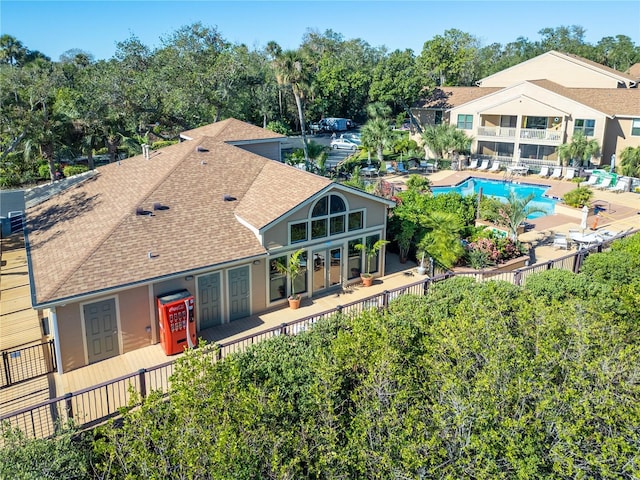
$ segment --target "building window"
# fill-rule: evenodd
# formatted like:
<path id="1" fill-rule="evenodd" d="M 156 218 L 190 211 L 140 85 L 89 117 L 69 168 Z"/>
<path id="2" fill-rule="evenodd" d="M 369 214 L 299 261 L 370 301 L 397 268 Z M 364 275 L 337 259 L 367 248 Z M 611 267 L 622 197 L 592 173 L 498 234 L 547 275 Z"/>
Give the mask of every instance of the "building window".
<path id="1" fill-rule="evenodd" d="M 279 273 L 276 265 L 279 263 L 284 265 L 287 261 L 287 257 L 283 256 L 270 260 L 270 301 L 276 301 L 285 298 L 287 293 L 286 290 L 286 275 Z"/>
<path id="2" fill-rule="evenodd" d="M 311 239 L 317 239 L 322 238 L 327 236 L 327 219 L 313 220 L 311 223 Z"/>
<path id="3" fill-rule="evenodd" d="M 363 228 L 363 211 L 358 211 L 349 213 L 348 227 L 349 231 L 359 230 Z"/>
<path id="4" fill-rule="evenodd" d="M 443 111 L 441 110 L 435 110 L 434 113 L 434 124 L 437 125 L 442 124 L 443 122 Z"/>
<path id="5" fill-rule="evenodd" d="M 576 119 L 574 127 L 574 134 L 580 131 L 586 136 L 594 136 L 595 124 L 595 120 L 589 119 Z"/>
<path id="6" fill-rule="evenodd" d="M 364 229 L 364 210 L 350 211 L 346 201 L 340 194 L 330 194 L 321 198 L 311 207 L 310 216 L 309 220 L 289 224 L 290 244 L 304 242 L 310 240 L 316 240 L 332 236 L 342 235 L 348 232 Z"/>
<path id="7" fill-rule="evenodd" d="M 458 114 L 457 128 L 461 129 L 470 130 L 473 128 L 473 115 L 468 115 Z"/>
<path id="8" fill-rule="evenodd" d="M 640 136 L 640 118 L 632 119 L 631 135 L 636 136 Z"/>
<path id="9" fill-rule="evenodd" d="M 303 242 L 307 240 L 307 225 L 306 221 L 301 223 L 297 223 L 290 226 L 290 243 L 294 243 Z"/>

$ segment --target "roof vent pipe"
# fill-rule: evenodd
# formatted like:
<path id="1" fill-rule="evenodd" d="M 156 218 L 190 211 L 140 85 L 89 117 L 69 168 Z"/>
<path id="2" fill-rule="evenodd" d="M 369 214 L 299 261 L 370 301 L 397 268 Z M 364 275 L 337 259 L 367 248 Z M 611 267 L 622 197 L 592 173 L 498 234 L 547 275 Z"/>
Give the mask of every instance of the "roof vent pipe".
<path id="1" fill-rule="evenodd" d="M 143 144 L 141 145 L 142 149 L 142 152 L 145 159 L 149 159 L 150 158 L 149 153 L 149 145 L 147 144 Z"/>

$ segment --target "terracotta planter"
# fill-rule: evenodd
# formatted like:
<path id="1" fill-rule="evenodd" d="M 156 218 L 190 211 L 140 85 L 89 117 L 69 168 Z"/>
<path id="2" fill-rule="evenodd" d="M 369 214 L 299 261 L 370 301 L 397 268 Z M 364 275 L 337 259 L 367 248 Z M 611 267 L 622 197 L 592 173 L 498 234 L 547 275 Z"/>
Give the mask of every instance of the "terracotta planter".
<path id="1" fill-rule="evenodd" d="M 300 306 L 301 300 L 301 296 L 297 295 L 299 296 L 293 297 L 289 297 L 288 299 L 290 308 L 293 309 L 298 309 Z"/>
<path id="2" fill-rule="evenodd" d="M 361 274 L 361 278 L 364 287 L 368 287 L 372 285 L 373 283 L 373 276 L 369 274 Z"/>

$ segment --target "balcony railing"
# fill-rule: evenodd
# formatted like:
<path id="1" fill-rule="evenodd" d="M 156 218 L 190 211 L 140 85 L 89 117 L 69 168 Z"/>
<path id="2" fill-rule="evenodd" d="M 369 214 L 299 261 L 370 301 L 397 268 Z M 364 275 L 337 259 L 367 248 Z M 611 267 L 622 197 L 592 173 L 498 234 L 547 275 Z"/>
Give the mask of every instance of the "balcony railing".
<path id="1" fill-rule="evenodd" d="M 554 129 L 520 129 L 519 139 L 525 142 L 528 140 L 538 141 L 559 142 L 562 140 L 562 132 Z M 515 140 L 517 135 L 517 129 L 509 127 L 494 127 L 480 126 L 477 133 L 478 137 L 488 137 Z"/>
<path id="2" fill-rule="evenodd" d="M 478 129 L 478 136 L 491 137 L 516 139 L 516 128 L 506 127 L 493 127 L 480 126 Z"/>
<path id="3" fill-rule="evenodd" d="M 552 129 L 520 129 L 520 139 L 525 141 L 528 140 L 537 140 L 557 142 L 561 141 L 562 137 L 562 132 L 558 130 Z"/>

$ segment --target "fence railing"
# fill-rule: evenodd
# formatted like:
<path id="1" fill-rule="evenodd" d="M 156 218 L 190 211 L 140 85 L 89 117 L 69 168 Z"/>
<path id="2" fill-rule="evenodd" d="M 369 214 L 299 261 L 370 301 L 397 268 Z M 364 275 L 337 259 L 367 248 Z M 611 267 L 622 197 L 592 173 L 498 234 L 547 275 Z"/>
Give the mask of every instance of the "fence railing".
<path id="1" fill-rule="evenodd" d="M 39 344 L 2 351 L 2 367 L 0 377 L 0 389 L 4 388 L 57 371 L 54 340 L 50 340 Z"/>
<path id="2" fill-rule="evenodd" d="M 9 426 L 21 429 L 29 438 L 43 438 L 55 435 L 58 427 L 71 419 L 77 427 L 88 428 L 120 415 L 120 410 L 130 404 L 132 391 L 143 398 L 152 391 L 159 391 L 167 395 L 170 389 L 170 379 L 175 367 L 175 360 L 157 366 L 148 368 L 87 388 L 0 416 L 0 434 Z M 634 229 L 606 240 L 602 244 L 585 249 L 545 262 L 507 272 L 482 271 L 472 272 L 448 272 L 424 279 L 328 310 L 240 338 L 205 347 L 210 350 L 215 361 L 220 361 L 231 354 L 244 351 L 259 342 L 280 335 L 294 335 L 309 329 L 317 322 L 336 314 L 356 316 L 369 309 L 386 309 L 391 301 L 405 294 L 426 295 L 432 284 L 458 276 L 469 276 L 480 282 L 492 280 L 500 280 L 524 286 L 529 275 L 552 269 L 563 269 L 578 273 L 586 256 L 591 253 L 604 251 L 614 240 L 640 232 Z"/>

